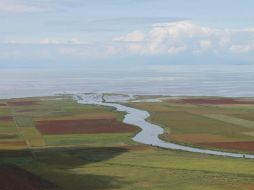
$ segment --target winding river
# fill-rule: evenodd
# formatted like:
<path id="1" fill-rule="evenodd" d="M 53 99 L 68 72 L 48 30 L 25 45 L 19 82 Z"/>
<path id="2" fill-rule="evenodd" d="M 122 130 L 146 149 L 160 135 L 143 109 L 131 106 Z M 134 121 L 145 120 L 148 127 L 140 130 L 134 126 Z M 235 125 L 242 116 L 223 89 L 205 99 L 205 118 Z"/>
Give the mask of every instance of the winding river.
<path id="1" fill-rule="evenodd" d="M 146 119 L 151 115 L 146 111 L 126 106 L 119 103 L 114 103 L 106 102 L 102 95 L 98 94 L 81 94 L 74 97 L 79 103 L 84 104 L 92 104 L 97 105 L 114 107 L 118 111 L 122 112 L 126 112 L 123 122 L 127 124 L 135 125 L 142 129 L 133 139 L 134 141 L 145 144 L 169 149 L 186 151 L 190 152 L 206 154 L 213 155 L 229 157 L 242 158 L 247 158 L 254 159 L 254 155 L 248 154 L 232 153 L 220 151 L 211 150 L 186 146 L 164 141 L 159 138 L 159 135 L 163 134 L 164 130 L 160 126 L 150 123 Z"/>

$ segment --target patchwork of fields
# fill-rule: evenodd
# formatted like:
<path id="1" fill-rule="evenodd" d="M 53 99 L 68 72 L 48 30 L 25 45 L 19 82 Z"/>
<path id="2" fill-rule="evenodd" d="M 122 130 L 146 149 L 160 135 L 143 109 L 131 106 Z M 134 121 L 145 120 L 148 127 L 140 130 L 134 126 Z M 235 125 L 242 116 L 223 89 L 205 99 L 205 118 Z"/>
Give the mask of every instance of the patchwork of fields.
<path id="1" fill-rule="evenodd" d="M 123 114 L 115 112 L 110 108 L 105 108 L 87 105 L 88 106 L 80 105 L 71 99 L 71 97 L 62 97 L 59 99 L 53 97 L 45 98 L 41 99 L 39 98 L 27 99 L 9 100 L 0 107 L 0 111 L 1 115 L 0 119 L 1 123 L 0 130 L 0 145 L 3 144 L 0 149 L 32 149 L 38 147 L 64 146 L 69 145 L 86 145 L 90 138 L 94 136 L 103 137 L 107 143 L 112 136 L 114 139 L 121 138 L 121 144 L 126 144 L 131 141 L 129 137 L 139 131 L 136 127 L 124 124 L 121 121 Z"/>
<path id="2" fill-rule="evenodd" d="M 254 160 L 227 158 L 179 151 L 165 150 L 136 143 L 131 139 L 140 129 L 121 123 L 124 113 L 120 113 L 108 107 L 78 104 L 70 96 L 57 96 L 55 97 L 46 97 L 0 100 L 0 190 L 18 190 L 22 189 L 31 190 L 56 190 L 60 189 L 69 190 L 82 190 L 87 189 L 91 190 L 112 189 L 158 189 L 189 190 L 254 190 Z M 147 110 L 152 114 L 151 121 L 160 124 L 169 132 L 161 137 L 167 140 L 168 136 L 175 141 L 200 146 L 222 148 L 228 148 L 225 143 L 235 146 L 235 141 L 239 147 L 244 146 L 240 143 L 249 143 L 247 147 L 252 147 L 254 130 L 250 122 L 254 121 L 251 115 L 254 111 L 254 107 L 250 102 L 243 104 L 206 104 L 181 102 L 173 100 L 163 100 L 163 102 L 145 103 L 129 103 L 133 106 Z M 233 147 L 233 150 L 254 152 L 252 150 L 244 150 Z M 211 143 L 224 143 L 222 147 Z M 227 122 L 222 119 L 228 120 L 228 118 L 234 118 Z"/>
<path id="3" fill-rule="evenodd" d="M 163 99 L 161 102 L 145 103 L 130 103 L 130 105 L 138 108 L 148 110 L 151 114 L 150 121 L 159 125 L 165 129 L 166 133 L 160 137 L 167 141 L 173 141 L 182 144 L 192 145 L 193 146 L 217 149 L 221 149 L 229 151 L 254 153 L 254 100 L 245 98 L 216 98 L 212 97 L 208 98 L 201 98 L 196 97 L 192 98 Z"/>

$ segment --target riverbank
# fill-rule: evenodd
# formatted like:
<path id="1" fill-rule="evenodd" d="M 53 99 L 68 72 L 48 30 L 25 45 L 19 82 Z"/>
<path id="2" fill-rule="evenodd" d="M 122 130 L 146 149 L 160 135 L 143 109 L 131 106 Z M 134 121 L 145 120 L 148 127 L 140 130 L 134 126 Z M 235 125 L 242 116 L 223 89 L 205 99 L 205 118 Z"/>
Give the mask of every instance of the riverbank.
<path id="1" fill-rule="evenodd" d="M 124 123 L 134 125 L 139 127 L 142 129 L 133 139 L 134 141 L 148 145 L 156 146 L 158 147 L 171 149 L 175 150 L 179 150 L 198 153 L 213 155 L 232 157 L 243 158 L 254 158 L 254 155 L 248 154 L 244 154 L 232 153 L 220 151 L 211 150 L 199 148 L 195 148 L 191 147 L 163 141 L 158 137 L 164 133 L 164 130 L 160 126 L 150 123 L 146 121 L 151 115 L 146 111 L 133 108 L 123 105 L 115 103 L 107 103 L 103 97 L 103 95 L 93 94 L 82 94 L 84 95 L 79 95 L 78 100 L 79 103 L 88 104 L 93 104 L 97 105 L 114 107 L 118 111 L 127 113 L 123 120 Z"/>

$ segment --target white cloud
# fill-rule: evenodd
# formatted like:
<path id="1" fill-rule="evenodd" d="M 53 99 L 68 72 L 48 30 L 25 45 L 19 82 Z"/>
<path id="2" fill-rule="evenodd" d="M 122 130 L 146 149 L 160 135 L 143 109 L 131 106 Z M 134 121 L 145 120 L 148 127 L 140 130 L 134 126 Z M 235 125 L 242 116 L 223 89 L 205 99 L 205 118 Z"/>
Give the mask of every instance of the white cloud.
<path id="1" fill-rule="evenodd" d="M 233 45 L 230 47 L 230 51 L 234 53 L 247 53 L 254 50 L 254 45 Z"/>
<path id="2" fill-rule="evenodd" d="M 54 45 L 61 44 L 61 42 L 57 40 L 51 39 L 44 39 L 40 41 L 39 40 L 39 44 L 48 45 L 52 45 L 53 44 Z"/>
<path id="3" fill-rule="evenodd" d="M 122 42 L 122 46 L 121 44 L 114 47 L 119 49 L 114 52 L 120 52 L 136 54 L 177 54 L 181 53 L 188 52 L 192 53 L 196 55 L 204 52 L 217 53 L 246 53 L 254 50 L 254 28 L 234 29 L 220 29 L 202 26 L 189 21 L 178 21 L 180 22 L 168 23 L 161 23 L 152 25 L 151 29 L 145 32 L 137 31 L 126 34 L 126 35 L 115 38 L 113 41 Z"/>
<path id="4" fill-rule="evenodd" d="M 69 40 L 68 43 L 75 45 L 85 44 L 83 42 L 76 38 L 73 38 Z"/>
<path id="5" fill-rule="evenodd" d="M 168 49 L 168 53 L 173 54 L 178 54 L 185 51 L 187 48 L 186 46 L 182 46 L 180 47 L 171 47 Z"/>
<path id="6" fill-rule="evenodd" d="M 144 40 L 144 36 L 142 32 L 136 31 L 134 32 L 132 32 L 128 34 L 125 36 L 123 36 L 113 39 L 113 41 L 118 42 L 142 42 Z"/>
<path id="7" fill-rule="evenodd" d="M 19 45 L 87 45 L 89 44 L 85 42 L 78 39 L 79 38 L 63 39 L 45 38 L 46 39 L 34 40 L 28 40 L 22 39 L 18 40 L 14 39 L 10 40 L 5 40 L 1 42 L 0 43 L 6 44 Z"/>
<path id="8" fill-rule="evenodd" d="M 46 38 L 46 39 L 41 40 L 40 39 L 39 44 L 50 45 L 87 45 L 87 43 L 83 42 L 80 40 L 76 38 L 74 38 L 67 40 L 62 40 L 50 39 Z M 35 42 L 35 44 L 37 43 L 39 42 Z"/>
<path id="9" fill-rule="evenodd" d="M 89 58 L 101 59 L 111 57 L 135 55 L 140 55 L 144 56 L 151 55 L 163 55 L 175 56 L 187 53 L 197 56 L 204 54 L 206 55 L 219 54 L 223 56 L 234 55 L 239 56 L 254 53 L 254 28 L 234 29 L 220 29 L 202 26 L 189 21 L 180 21 L 175 23 L 163 24 L 155 24 L 144 31 L 134 31 L 121 36 L 112 37 L 112 40 L 110 39 L 104 41 L 99 39 L 95 42 L 87 42 L 82 40 L 88 38 L 84 35 L 72 36 L 48 36 L 44 38 L 39 37 L 12 39 L 12 37 L 3 40 L 2 44 L 11 51 L 13 47 L 17 46 L 22 51 L 20 44 L 31 49 L 36 46 L 33 51 L 37 51 L 37 49 L 42 49 L 46 52 L 48 51 L 51 56 L 55 55 L 66 56 L 73 58 L 80 58 L 84 59 Z"/>
<path id="10" fill-rule="evenodd" d="M 211 47 L 212 46 L 212 42 L 209 40 L 201 40 L 199 43 L 201 48 L 203 49 L 207 49 Z"/>

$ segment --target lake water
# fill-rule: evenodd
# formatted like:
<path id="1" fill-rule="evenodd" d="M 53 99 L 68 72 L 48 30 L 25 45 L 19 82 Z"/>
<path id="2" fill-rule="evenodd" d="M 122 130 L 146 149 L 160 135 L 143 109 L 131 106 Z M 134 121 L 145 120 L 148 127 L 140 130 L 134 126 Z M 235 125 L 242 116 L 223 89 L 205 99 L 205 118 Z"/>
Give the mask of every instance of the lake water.
<path id="1" fill-rule="evenodd" d="M 60 93 L 87 93 L 91 92 L 98 93 L 108 92 L 111 93 L 167 95 L 190 95 L 241 96 L 254 96 L 254 66 L 250 65 L 237 65 L 233 66 L 229 65 L 215 66 L 161 66 L 151 66 L 127 67 L 123 68 L 119 67 L 91 67 L 80 69 L 0 69 L 0 98 L 20 97 L 35 96 L 52 95 Z"/>

